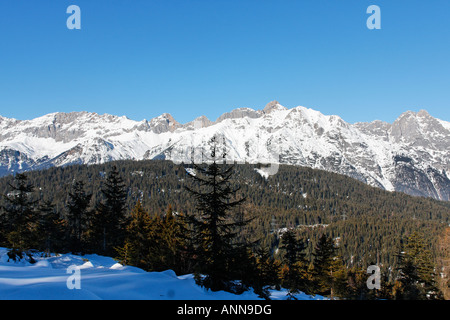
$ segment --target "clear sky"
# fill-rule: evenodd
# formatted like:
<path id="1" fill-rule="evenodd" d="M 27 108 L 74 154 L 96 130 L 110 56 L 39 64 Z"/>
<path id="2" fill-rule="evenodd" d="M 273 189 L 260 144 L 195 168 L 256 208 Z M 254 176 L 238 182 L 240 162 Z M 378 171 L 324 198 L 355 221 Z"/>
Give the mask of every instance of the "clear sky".
<path id="1" fill-rule="evenodd" d="M 329 114 L 337 114 L 349 122 L 380 120 L 392 122 L 404 111 L 425 109 L 433 116 L 450 122 L 450 1 L 446 0 L 370 0 L 100 0 L 0 0 L 0 115 L 20 119 L 29 119 L 52 112 L 86 111 L 126 116 L 135 120 L 150 119 L 166 112 L 183 124 L 203 114 L 213 120 L 223 113 L 238 107 L 263 108 L 268 101 L 275 100 L 289 108 L 301 105 Z M 77 4 L 81 10 L 81 30 L 69 30 L 66 25 L 68 5 Z M 369 30 L 366 25 L 368 5 L 377 4 L 381 10 L 381 30 Z"/>

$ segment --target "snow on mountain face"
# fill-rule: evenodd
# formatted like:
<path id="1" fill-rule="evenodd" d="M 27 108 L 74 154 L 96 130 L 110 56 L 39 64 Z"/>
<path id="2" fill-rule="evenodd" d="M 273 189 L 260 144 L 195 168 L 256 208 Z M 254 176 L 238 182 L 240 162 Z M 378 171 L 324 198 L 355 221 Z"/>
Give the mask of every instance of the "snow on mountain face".
<path id="1" fill-rule="evenodd" d="M 239 108 L 222 115 L 214 123 L 203 116 L 183 125 L 167 113 L 150 120 L 134 121 L 127 118 L 86 112 L 54 113 L 31 120 L 22 121 L 0 117 L 0 175 L 23 171 L 75 164 L 93 164 L 116 160 L 168 159 L 178 163 L 204 162 L 203 156 L 208 150 L 206 142 L 215 134 L 227 149 L 227 161 L 274 164 L 279 163 L 311 167 L 348 175 L 368 184 L 392 191 L 396 191 L 450 201 L 450 123 L 433 117 L 423 110 L 416 112 L 407 111 L 391 124 L 380 121 L 350 124 L 336 115 L 327 116 L 317 111 L 300 106 L 288 110 L 276 101 L 272 101 L 261 110 Z M 274 165 L 275 170 L 265 172 L 270 175 L 277 173 Z"/>

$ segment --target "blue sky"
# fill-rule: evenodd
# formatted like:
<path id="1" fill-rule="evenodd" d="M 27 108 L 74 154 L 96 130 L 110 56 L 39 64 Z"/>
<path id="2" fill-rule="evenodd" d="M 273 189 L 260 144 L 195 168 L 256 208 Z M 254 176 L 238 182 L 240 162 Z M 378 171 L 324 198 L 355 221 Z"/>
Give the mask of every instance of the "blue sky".
<path id="1" fill-rule="evenodd" d="M 275 99 L 288 108 L 300 105 L 318 110 L 325 114 L 337 114 L 349 122 L 380 120 L 392 122 L 404 111 L 426 109 L 433 116 L 450 122 L 450 0 L 421 1 L 379 0 L 154 0 L 1 0 L 0 5 L 0 115 L 20 119 L 29 119 L 52 112 L 86 111 L 127 116 L 134 120 L 150 119 L 165 112 L 171 113 L 178 122 L 184 123 L 204 114 L 213 121 L 223 113 L 238 107 L 263 108 L 266 103 Z M 66 8 L 73 3 L 81 8 L 81 30 L 68 30 Z M 368 30 L 366 8 L 373 3 L 381 8 L 381 30 Z"/>

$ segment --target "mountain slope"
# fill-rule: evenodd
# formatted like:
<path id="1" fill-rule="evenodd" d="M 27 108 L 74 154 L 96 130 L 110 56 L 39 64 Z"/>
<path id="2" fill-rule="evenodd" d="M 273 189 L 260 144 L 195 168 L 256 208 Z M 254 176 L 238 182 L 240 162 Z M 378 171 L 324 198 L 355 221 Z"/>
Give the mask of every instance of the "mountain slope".
<path id="1" fill-rule="evenodd" d="M 413 195 L 423 196 L 450 201 L 450 123 L 433 117 L 423 110 L 416 113 L 409 111 L 404 113 L 392 124 L 379 121 L 351 124 L 334 115 L 327 116 L 317 111 L 300 106 L 290 109 L 284 107 L 276 101 L 272 101 L 261 110 L 254 110 L 250 108 L 239 108 L 226 113 L 213 122 L 205 117 L 200 117 L 186 124 L 180 124 L 168 113 L 150 120 L 135 121 L 122 117 L 85 112 L 53 113 L 31 120 L 22 121 L 0 117 L 0 175 L 23 171 L 75 164 L 95 164 L 124 159 L 140 160 L 153 159 L 167 159 L 176 162 L 202 162 L 208 140 L 214 135 L 219 135 L 227 148 L 227 161 L 254 163 L 289 164 L 321 169 L 347 175 L 371 185 L 391 191 L 400 191 Z M 276 173 L 275 165 L 271 174 Z"/>
<path id="2" fill-rule="evenodd" d="M 450 222 L 450 202 L 439 201 L 429 198 L 415 197 L 399 192 L 388 192 L 379 188 L 369 186 L 361 182 L 343 175 L 321 170 L 291 165 L 280 165 L 277 174 L 266 177 L 262 174 L 263 165 L 238 164 L 234 167 L 232 183 L 234 188 L 241 187 L 236 195 L 237 199 L 246 198 L 247 200 L 238 211 L 242 214 L 253 219 L 241 235 L 275 250 L 279 244 L 279 231 L 289 227 L 300 228 L 299 233 L 307 243 L 306 255 L 310 255 L 323 230 L 334 238 L 340 238 L 340 253 L 347 264 L 366 266 L 372 264 L 374 256 L 383 266 L 394 266 L 396 262 L 398 243 L 415 230 L 421 230 L 430 246 L 436 243 L 437 237 Z M 195 169 L 190 165 L 177 165 L 170 161 L 149 160 L 143 161 L 122 160 L 96 165 L 77 165 L 27 172 L 28 184 L 35 186 L 35 192 L 29 195 L 33 201 L 53 203 L 61 218 L 66 216 L 68 195 L 72 190 L 73 182 L 79 180 L 84 181 L 86 193 L 92 194 L 91 207 L 93 208 L 104 198 L 101 191 L 104 185 L 106 173 L 114 166 L 118 168 L 127 188 L 127 213 L 131 211 L 139 200 L 150 215 L 164 215 L 170 206 L 174 213 L 197 213 L 196 204 L 190 193 L 185 190 L 185 186 L 196 188 L 196 182 L 189 178 L 187 172 L 195 174 Z M 0 177 L 0 195 L 11 194 L 14 176 Z M 7 203 L 0 196 L 0 208 Z"/>

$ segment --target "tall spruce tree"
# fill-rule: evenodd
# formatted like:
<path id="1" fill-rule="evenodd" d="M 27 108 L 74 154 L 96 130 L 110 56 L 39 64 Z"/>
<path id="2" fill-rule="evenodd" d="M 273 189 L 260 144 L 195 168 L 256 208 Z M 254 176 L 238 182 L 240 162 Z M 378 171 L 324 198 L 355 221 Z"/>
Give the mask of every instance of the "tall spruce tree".
<path id="1" fill-rule="evenodd" d="M 342 257 L 338 255 L 335 255 L 332 260 L 330 274 L 331 272 L 331 298 L 344 298 L 349 296 L 348 274 L 347 269 L 343 262 Z"/>
<path id="2" fill-rule="evenodd" d="M 151 270 L 150 248 L 151 246 L 150 239 L 151 235 L 154 230 L 154 224 L 152 224 L 152 220 L 147 211 L 144 209 L 140 200 L 139 199 L 131 212 L 131 217 L 126 228 L 126 238 L 123 246 L 115 248 L 118 253 L 118 259 L 121 263 L 138 267 L 147 270 Z"/>
<path id="3" fill-rule="evenodd" d="M 368 269 L 356 267 L 353 267 L 347 271 L 347 287 L 346 289 L 347 293 L 345 296 L 346 299 L 357 300 L 366 300 L 373 299 L 373 294 L 374 296 L 373 290 L 368 289 L 367 282 L 368 277 L 367 270 Z"/>
<path id="4" fill-rule="evenodd" d="M 232 189 L 231 182 L 234 165 L 217 164 L 225 159 L 226 155 L 225 151 L 219 154 L 219 139 L 215 135 L 209 142 L 211 152 L 210 157 L 211 162 L 204 167 L 194 164 L 195 174 L 188 173 L 192 180 L 197 183 L 197 190 L 188 186 L 184 186 L 196 201 L 197 214 L 186 214 L 187 221 L 192 227 L 192 237 L 196 259 L 196 279 L 199 284 L 213 291 L 223 290 L 234 292 L 244 290 L 234 286 L 233 281 L 238 279 L 242 275 L 242 271 L 236 258 L 245 251 L 245 244 L 238 240 L 238 230 L 246 224 L 249 220 L 241 219 L 233 219 L 233 209 L 242 204 L 246 198 L 234 199 L 239 187 Z"/>
<path id="5" fill-rule="evenodd" d="M 69 198 L 67 204 L 67 209 L 66 220 L 67 218 L 68 244 L 69 250 L 75 253 L 84 253 L 86 250 L 86 243 L 84 238 L 86 229 L 87 229 L 91 212 L 89 208 L 92 195 L 87 193 L 84 188 L 84 182 L 80 180 L 73 182 L 71 193 L 69 191 Z"/>
<path id="6" fill-rule="evenodd" d="M 184 220 L 181 218 L 184 216 L 174 213 L 171 206 L 169 206 L 164 217 L 158 219 L 159 221 L 157 225 L 159 226 L 158 235 L 154 244 L 154 251 L 159 253 L 158 262 L 159 268 L 163 270 L 170 269 L 174 270 L 176 274 L 185 274 L 190 272 L 190 261 L 187 250 L 188 242 L 184 236 L 184 232 L 185 228 L 183 224 Z"/>
<path id="7" fill-rule="evenodd" d="M 123 246 L 126 222 L 126 212 L 127 190 L 123 180 L 115 164 L 108 173 L 101 191 L 104 199 L 97 205 L 95 213 L 92 220 L 92 228 L 90 231 L 90 237 L 94 243 L 94 250 L 105 255 L 112 255 L 115 251 L 115 247 Z"/>
<path id="8" fill-rule="evenodd" d="M 276 260 L 268 247 L 261 247 L 256 250 L 254 255 L 255 257 L 255 268 L 253 278 L 252 285 L 254 292 L 258 294 L 262 298 L 269 299 L 270 296 L 269 289 L 271 287 L 278 289 L 280 289 L 280 278 L 281 262 L 278 260 Z"/>
<path id="9" fill-rule="evenodd" d="M 47 201 L 43 201 L 39 208 L 39 224 L 38 233 L 40 241 L 39 250 L 45 251 L 48 254 L 55 251 L 63 249 L 64 232 L 65 226 L 65 221 L 60 217 L 59 213 L 55 210 L 55 206 L 51 202 Z"/>
<path id="10" fill-rule="evenodd" d="M 22 257 L 23 252 L 36 246 L 38 242 L 37 234 L 38 222 L 37 200 L 33 200 L 31 196 L 34 191 L 34 186 L 28 183 L 27 175 L 19 172 L 14 178 L 14 184 L 9 184 L 11 191 L 3 197 L 6 203 L 3 208 L 6 217 L 5 222 L 5 228 L 6 238 L 11 250 L 9 256 L 15 259 L 16 256 Z"/>
<path id="11" fill-rule="evenodd" d="M 335 256 L 335 248 L 334 243 L 332 238 L 323 233 L 316 244 L 315 251 L 313 254 L 314 257 L 313 266 L 314 289 L 316 293 L 323 295 L 331 295 L 332 285 L 333 280 L 332 275 L 332 271 L 333 259 Z"/>
<path id="12" fill-rule="evenodd" d="M 400 285 L 397 289 L 395 298 L 403 300 L 421 300 L 442 299 L 442 294 L 436 284 L 436 276 L 430 250 L 425 247 L 424 241 L 424 237 L 417 232 L 413 232 L 408 238 L 404 250 L 400 253 L 399 274 L 399 279 Z"/>
<path id="13" fill-rule="evenodd" d="M 283 284 L 288 290 L 289 299 L 295 299 L 294 295 L 300 291 L 309 292 L 310 285 L 307 276 L 307 269 L 308 265 L 306 260 L 304 251 L 306 247 L 302 239 L 297 239 L 296 233 L 294 228 L 290 228 L 281 235 L 281 244 L 280 249 L 284 251 L 284 261 L 286 265 L 285 271 L 283 273 Z"/>

